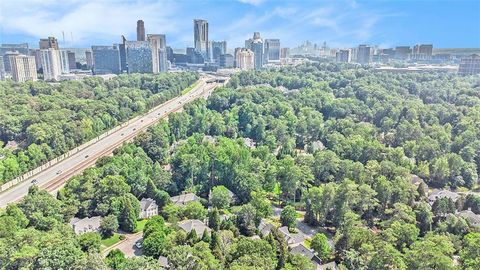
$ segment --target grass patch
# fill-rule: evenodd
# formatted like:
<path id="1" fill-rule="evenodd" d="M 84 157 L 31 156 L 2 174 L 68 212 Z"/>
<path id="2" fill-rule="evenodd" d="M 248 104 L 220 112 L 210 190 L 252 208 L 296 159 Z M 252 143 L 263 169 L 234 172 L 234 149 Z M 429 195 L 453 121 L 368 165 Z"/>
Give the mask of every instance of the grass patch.
<path id="1" fill-rule="evenodd" d="M 134 231 L 138 232 L 143 231 L 146 223 L 147 223 L 148 219 L 142 219 L 144 220 L 137 221 L 137 222 L 136 230 Z"/>
<path id="2" fill-rule="evenodd" d="M 120 235 L 115 233 L 114 235 L 108 238 L 103 239 L 102 238 L 101 243 L 104 248 L 107 248 L 119 242 L 120 240 Z"/>
<path id="3" fill-rule="evenodd" d="M 188 87 L 184 89 L 181 93 L 183 95 L 188 93 L 189 92 L 198 85 L 199 82 L 198 81 L 194 83 Z"/>

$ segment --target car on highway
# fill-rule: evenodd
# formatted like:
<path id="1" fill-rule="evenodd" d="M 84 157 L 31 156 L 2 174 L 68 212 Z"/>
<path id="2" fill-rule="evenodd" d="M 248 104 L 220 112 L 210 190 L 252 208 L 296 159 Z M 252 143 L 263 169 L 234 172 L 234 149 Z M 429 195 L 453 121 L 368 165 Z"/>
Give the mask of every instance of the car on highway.
<path id="1" fill-rule="evenodd" d="M 62 173 L 62 170 L 58 170 L 56 174 L 58 175 Z"/>
<path id="2" fill-rule="evenodd" d="M 31 184 L 36 185 L 38 184 L 38 180 L 37 179 L 33 179 L 31 182 Z"/>
<path id="3" fill-rule="evenodd" d="M 141 249 L 142 247 L 142 241 L 140 240 L 136 242 L 135 245 L 138 249 Z"/>
<path id="4" fill-rule="evenodd" d="M 133 128 L 133 131 L 137 130 L 135 129 L 137 128 Z"/>
<path id="5" fill-rule="evenodd" d="M 90 155 L 85 155 L 85 158 L 88 158 L 89 156 Z"/>

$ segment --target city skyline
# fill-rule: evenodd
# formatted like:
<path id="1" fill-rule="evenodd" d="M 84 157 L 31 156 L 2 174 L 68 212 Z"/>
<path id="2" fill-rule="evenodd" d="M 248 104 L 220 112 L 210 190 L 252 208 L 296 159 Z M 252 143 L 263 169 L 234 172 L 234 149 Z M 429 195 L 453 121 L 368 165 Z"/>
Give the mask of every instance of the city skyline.
<path id="1" fill-rule="evenodd" d="M 39 5 L 33 5 L 33 0 L 22 0 L 14 4 L 2 2 L 2 10 L 12 10 L 12 12 L 0 12 L 0 43 L 16 43 L 27 42 L 33 47 L 38 46 L 38 37 L 55 36 L 62 47 L 89 47 L 93 45 L 106 45 L 119 42 L 123 33 L 130 40 L 136 40 L 136 22 L 140 19 L 145 21 L 145 33 L 162 33 L 167 35 L 168 45 L 174 48 L 183 48 L 193 46 L 192 19 L 205 19 L 210 23 L 209 40 L 227 40 L 230 49 L 240 46 L 255 32 L 260 32 L 263 37 L 281 39 L 282 46 L 291 47 L 296 46 L 306 39 L 318 43 L 325 41 L 331 46 L 341 48 L 354 47 L 360 44 L 378 45 L 384 47 L 422 43 L 435 44 L 436 48 L 470 48 L 480 47 L 480 27 L 478 23 L 480 11 L 480 3 L 473 1 L 443 1 L 434 4 L 430 1 L 398 1 L 393 3 L 382 1 L 320 1 L 320 3 L 309 1 L 279 3 L 272 1 L 252 0 L 232 1 L 226 4 L 215 1 L 207 1 L 200 3 L 189 1 L 170 2 L 165 0 L 160 3 L 148 1 L 106 1 L 85 3 L 77 1 L 67 1 L 61 4 L 48 1 Z M 97 16 L 100 12 L 105 15 Z"/>

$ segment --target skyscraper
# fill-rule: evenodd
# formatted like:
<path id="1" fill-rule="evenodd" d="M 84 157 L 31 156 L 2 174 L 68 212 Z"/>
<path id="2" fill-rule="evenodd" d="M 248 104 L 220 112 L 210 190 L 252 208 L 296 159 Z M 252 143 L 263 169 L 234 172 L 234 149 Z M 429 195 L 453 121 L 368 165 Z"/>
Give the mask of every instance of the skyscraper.
<path id="1" fill-rule="evenodd" d="M 0 55 L 0 81 L 5 79 L 6 73 L 5 75 L 5 70 L 4 65 L 3 56 Z"/>
<path id="2" fill-rule="evenodd" d="M 196 19 L 194 21 L 194 48 L 201 53 L 204 57 L 204 59 L 208 59 L 210 58 L 209 54 L 209 50 L 208 29 L 208 23 L 206 20 Z"/>
<path id="3" fill-rule="evenodd" d="M 234 59 L 233 55 L 229 54 L 221 54 L 219 60 L 219 66 L 225 68 L 233 68 L 234 66 Z"/>
<path id="4" fill-rule="evenodd" d="M 357 62 L 363 65 L 368 64 L 369 64 L 371 59 L 370 60 L 371 52 L 371 47 L 366 45 L 359 45 L 357 53 Z"/>
<path id="5" fill-rule="evenodd" d="M 12 72 L 12 79 L 17 82 L 33 81 L 37 81 L 37 73 L 35 61 L 35 56 L 17 55 L 13 55 L 15 56 L 10 56 L 10 61 Z"/>
<path id="6" fill-rule="evenodd" d="M 93 61 L 92 52 L 87 50 L 86 52 L 85 50 L 85 54 L 86 64 L 87 68 L 90 69 L 93 67 Z"/>
<path id="7" fill-rule="evenodd" d="M 212 41 L 212 59 L 215 63 L 219 63 L 220 59 L 220 55 L 225 54 L 226 54 L 227 49 L 227 45 L 226 41 Z"/>
<path id="8" fill-rule="evenodd" d="M 412 56 L 411 58 L 415 60 L 430 60 L 432 56 L 433 50 L 433 45 L 429 44 L 418 44 L 414 46 L 412 52 Z"/>
<path id="9" fill-rule="evenodd" d="M 119 47 L 120 63 L 120 67 L 121 67 L 120 71 L 121 73 L 126 72 L 128 72 L 128 69 L 126 59 L 126 49 L 125 47 L 126 39 L 122 34 L 121 39 L 121 43 L 117 46 Z"/>
<path id="10" fill-rule="evenodd" d="M 339 50 L 336 54 L 336 62 L 338 62 L 347 63 L 351 61 L 351 57 L 350 50 Z"/>
<path id="11" fill-rule="evenodd" d="M 394 54 L 396 59 L 403 60 L 409 59 L 408 58 L 411 52 L 411 50 L 409 46 L 398 46 L 395 48 L 395 52 Z"/>
<path id="12" fill-rule="evenodd" d="M 0 56 L 2 56 L 7 52 L 12 52 L 16 51 L 20 53 L 21 54 L 28 55 L 29 53 L 29 48 L 28 43 L 22 43 L 18 44 L 1 44 L 0 49 Z"/>
<path id="13" fill-rule="evenodd" d="M 68 60 L 69 68 L 70 70 L 75 69 L 76 69 L 76 60 L 75 53 L 71 51 L 67 51 L 68 56 Z"/>
<path id="14" fill-rule="evenodd" d="M 290 48 L 281 48 L 280 53 L 280 58 L 282 59 L 289 58 L 290 56 Z"/>
<path id="15" fill-rule="evenodd" d="M 458 73 L 462 75 L 471 75 L 480 74 L 480 56 L 476 54 L 475 54 L 470 55 L 470 56 L 462 58 L 459 66 L 459 70 Z"/>
<path id="16" fill-rule="evenodd" d="M 265 47 L 264 51 L 265 55 L 265 63 L 279 61 L 280 59 L 280 40 L 278 39 L 265 39 Z"/>
<path id="17" fill-rule="evenodd" d="M 148 41 L 125 41 L 126 56 L 126 60 L 128 68 L 128 73 L 153 73 L 152 60 L 152 49 Z"/>
<path id="18" fill-rule="evenodd" d="M 259 32 L 254 32 L 254 34 L 253 38 L 245 41 L 246 47 L 246 48 L 251 50 L 254 54 L 254 64 L 255 70 L 257 70 L 261 69 L 264 63 L 264 49 L 263 42 L 262 40 Z"/>
<path id="19" fill-rule="evenodd" d="M 58 50 L 59 48 L 57 39 L 54 37 L 49 37 L 45 39 L 40 39 L 39 44 L 39 48 L 40 50 L 49 49 L 56 49 Z"/>
<path id="20" fill-rule="evenodd" d="M 146 36 L 148 37 L 147 38 L 151 48 L 152 56 L 152 72 L 154 73 L 165 72 L 167 71 L 167 58 L 166 39 L 165 35 L 161 34 L 150 34 Z"/>
<path id="21" fill-rule="evenodd" d="M 236 62 L 236 67 L 242 70 L 250 70 L 255 68 L 254 51 L 253 53 L 251 49 L 243 48 L 239 50 L 236 50 L 236 56 L 235 54 Z"/>
<path id="22" fill-rule="evenodd" d="M 145 32 L 144 21 L 142 20 L 138 20 L 137 23 L 137 29 L 136 27 L 137 35 L 137 41 L 145 41 Z"/>
<path id="23" fill-rule="evenodd" d="M 47 49 L 41 49 L 40 52 L 43 70 L 44 80 L 47 81 L 53 80 L 58 81 L 60 76 L 62 73 L 62 63 L 61 63 L 59 50 L 51 48 Z"/>
<path id="24" fill-rule="evenodd" d="M 3 56 L 4 67 L 4 71 L 7 73 L 11 73 L 11 70 L 10 57 L 13 56 L 21 54 L 17 51 L 7 51 Z"/>
<path id="25" fill-rule="evenodd" d="M 120 57 L 119 48 L 117 44 L 112 46 L 92 46 L 93 66 L 95 74 L 109 74 L 111 73 L 116 74 L 120 73 L 121 66 L 120 65 Z"/>

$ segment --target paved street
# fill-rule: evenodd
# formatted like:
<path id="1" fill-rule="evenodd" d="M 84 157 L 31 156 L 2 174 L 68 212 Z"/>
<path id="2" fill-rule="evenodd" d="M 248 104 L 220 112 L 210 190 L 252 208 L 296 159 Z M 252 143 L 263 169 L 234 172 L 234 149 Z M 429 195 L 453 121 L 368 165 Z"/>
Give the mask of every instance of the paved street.
<path id="1" fill-rule="evenodd" d="M 139 241 L 141 242 L 143 238 L 143 232 L 138 232 L 140 233 L 130 234 L 123 234 L 127 237 L 126 238 L 125 240 L 104 250 L 103 252 L 104 256 L 108 255 L 109 252 L 114 249 L 118 249 L 124 253 L 126 257 L 142 256 L 142 250 L 136 247 L 135 244 Z"/>
<path id="2" fill-rule="evenodd" d="M 80 151 L 73 154 L 62 161 L 48 168 L 0 194 L 0 208 L 4 207 L 9 203 L 18 201 L 26 195 L 33 179 L 37 179 L 37 185 L 41 188 L 53 193 L 57 191 L 70 177 L 80 173 L 85 169 L 89 167 L 94 166 L 97 159 L 103 156 L 111 154 L 114 149 L 122 145 L 122 143 L 132 139 L 141 132 L 162 118 L 166 117 L 169 113 L 177 111 L 181 109 L 183 105 L 197 98 L 206 97 L 211 93 L 218 84 L 214 82 L 207 83 L 208 80 L 213 78 L 213 76 L 204 76 L 199 81 L 196 87 L 186 94 L 175 98 L 153 109 L 146 114 L 137 117 L 123 124 L 121 128 L 92 144 Z"/>

